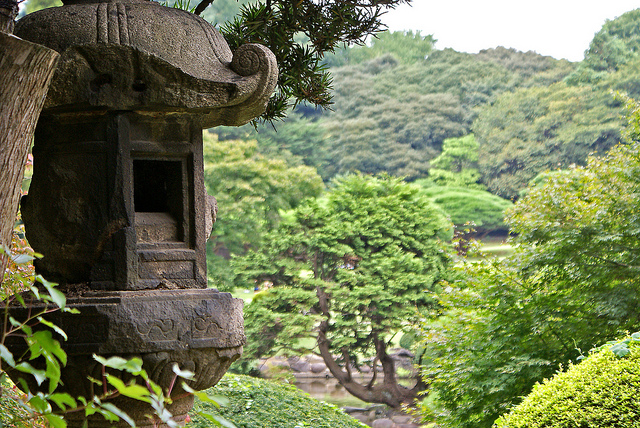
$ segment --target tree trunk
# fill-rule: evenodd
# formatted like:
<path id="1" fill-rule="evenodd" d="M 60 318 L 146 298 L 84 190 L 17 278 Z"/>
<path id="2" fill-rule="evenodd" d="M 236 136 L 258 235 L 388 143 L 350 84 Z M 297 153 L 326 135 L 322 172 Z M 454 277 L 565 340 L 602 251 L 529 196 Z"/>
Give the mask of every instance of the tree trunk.
<path id="1" fill-rule="evenodd" d="M 9 34 L 13 27 L 10 10 L 0 7 L 0 186 L 0 246 L 10 248 L 12 231 L 18 207 L 24 168 L 36 125 L 59 55 L 51 49 L 21 39 Z M 0 256 L 0 282 L 1 284 L 6 264 L 6 257 Z"/>
<path id="2" fill-rule="evenodd" d="M 384 378 L 382 382 L 374 385 L 367 385 L 359 383 L 352 378 L 349 372 L 345 371 L 336 361 L 331 352 L 330 343 L 326 335 L 321 322 L 318 344 L 320 354 L 329 370 L 338 382 L 342 386 L 352 395 L 368 403 L 378 403 L 387 405 L 393 408 L 398 408 L 403 404 L 410 404 L 418 395 L 418 393 L 426 389 L 426 385 L 419 380 L 416 386 L 412 388 L 408 388 L 399 384 L 395 373 L 395 369 L 393 361 L 386 353 L 386 346 L 383 346 L 384 349 L 378 350 L 378 357 L 380 357 L 380 353 L 384 354 L 383 373 Z"/>
<path id="3" fill-rule="evenodd" d="M 344 370 L 335 359 L 331 350 L 331 344 L 327 336 L 331 314 L 329 308 L 329 298 L 323 287 L 316 287 L 316 294 L 318 298 L 320 311 L 327 318 L 320 322 L 319 328 L 318 347 L 320 354 L 329 370 L 338 382 L 352 395 L 366 402 L 385 404 L 393 408 L 398 408 L 404 403 L 409 404 L 417 397 L 418 393 L 426 389 L 426 385 L 421 380 L 419 374 L 417 385 L 411 389 L 398 384 L 394 360 L 386 352 L 386 343 L 378 338 L 377 334 L 373 333 L 373 339 L 376 351 L 376 359 L 381 362 L 383 370 L 383 378 L 382 383 L 375 384 L 376 367 L 371 367 L 374 371 L 374 377 L 370 383 L 366 385 L 358 382 L 352 378 L 350 369 Z M 349 364 L 348 360 L 345 364 Z"/>

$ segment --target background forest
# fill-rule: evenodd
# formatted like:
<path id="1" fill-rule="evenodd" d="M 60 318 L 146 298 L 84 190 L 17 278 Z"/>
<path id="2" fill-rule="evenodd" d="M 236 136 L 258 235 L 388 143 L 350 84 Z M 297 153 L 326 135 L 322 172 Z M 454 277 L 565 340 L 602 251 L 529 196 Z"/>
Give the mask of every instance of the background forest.
<path id="1" fill-rule="evenodd" d="M 365 46 L 348 47 L 324 58 L 334 79 L 334 103 L 328 111 L 298 104 L 282 123 L 210 130 L 212 145 L 226 148 L 208 163 L 209 191 L 219 197 L 220 211 L 209 254 L 211 284 L 231 290 L 234 286 L 275 285 L 272 292 L 247 307 L 247 329 L 254 343 L 247 348 L 247 358 L 269 355 L 282 349 L 303 353 L 296 341 L 305 335 L 315 337 L 297 314 L 277 332 L 263 330 L 292 314 L 314 313 L 309 281 L 292 276 L 287 260 L 285 238 L 304 223 L 291 223 L 310 208 L 303 198 L 312 197 L 324 208 L 349 174 L 391 174 L 419 187 L 422 196 L 438 206 L 456 227 L 456 235 L 468 238 L 469 223 L 476 238 L 512 230 L 513 255 L 476 262 L 449 262 L 449 273 L 438 278 L 440 286 L 426 285 L 430 303 L 421 307 L 421 330 L 411 349 L 417 353 L 429 391 L 421 411 L 425 419 L 450 427 L 490 427 L 538 383 L 599 344 L 638 329 L 635 255 L 637 178 L 634 165 L 638 163 L 633 102 L 624 97 L 640 98 L 640 9 L 607 22 L 595 36 L 580 64 L 498 47 L 472 54 L 436 49 L 434 36 L 411 33 L 382 33 Z M 342 313 L 340 328 L 353 329 L 332 340 L 359 351 L 345 355 L 345 361 L 374 355 L 360 346 L 366 333 L 349 324 L 347 311 Z M 372 296 L 354 288 L 346 278 L 342 283 L 363 301 Z M 410 330 L 406 324 L 384 336 L 390 342 L 397 329 Z M 227 159 L 238 166 L 229 171 L 225 153 L 234 153 Z M 341 242 L 324 243 L 338 253 Z M 502 213 L 515 203 L 505 224 Z M 345 300 L 357 315 L 357 302 Z M 406 280 L 401 273 L 386 283 Z M 387 293 L 386 289 L 377 288 L 370 293 Z"/>
<path id="2" fill-rule="evenodd" d="M 275 286 L 247 307 L 247 359 L 270 355 L 283 347 L 300 353 L 300 339 L 317 336 L 314 325 L 344 351 L 344 359 L 373 358 L 377 350 L 364 343 L 368 336 L 387 346 L 398 332 L 412 334 L 411 345 L 429 389 L 420 411 L 425 418 L 452 427 L 489 427 L 533 389 L 533 385 L 603 342 L 639 329 L 637 269 L 638 210 L 639 110 L 633 99 L 640 99 L 640 8 L 606 23 L 594 37 L 581 62 L 575 63 L 499 47 L 472 54 L 436 49 L 436 35 L 384 32 L 364 46 L 344 47 L 323 59 L 333 78 L 333 105 L 324 110 L 298 103 L 282 121 L 250 124 L 239 128 L 216 128 L 205 132 L 205 174 L 208 193 L 217 197 L 219 212 L 207 253 L 210 286 L 226 291 Z M 514 252 L 507 257 L 465 261 L 466 243 L 455 252 L 450 239 L 508 235 L 510 230 Z M 220 26 L 232 21 L 244 1 L 217 0 L 202 15 Z M 315 287 L 326 287 L 344 300 L 325 313 L 314 312 Z M 310 249 L 334 261 L 329 275 L 316 272 Z M 421 221 L 410 218 L 406 203 L 418 210 L 432 229 L 406 232 Z M 384 294 L 388 319 L 368 307 Z M 28 0 L 26 13 L 52 4 L 49 0 Z M 341 312 L 334 330 L 322 330 L 322 322 Z M 280 331 L 264 332 L 264 325 L 277 325 Z M 396 245 L 375 253 L 389 241 Z M 376 326 L 363 333 L 361 324 Z M 297 315 L 279 324 L 287 313 Z M 373 208 L 383 202 L 387 211 Z"/>

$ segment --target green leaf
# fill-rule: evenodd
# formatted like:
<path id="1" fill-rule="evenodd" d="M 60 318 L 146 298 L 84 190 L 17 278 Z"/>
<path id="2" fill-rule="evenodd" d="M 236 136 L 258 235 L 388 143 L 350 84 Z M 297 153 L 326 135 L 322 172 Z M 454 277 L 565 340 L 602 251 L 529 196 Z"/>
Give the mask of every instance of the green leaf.
<path id="1" fill-rule="evenodd" d="M 51 412 L 52 409 L 50 404 L 40 393 L 33 396 L 28 400 L 29 405 L 37 411 L 42 414 Z"/>
<path id="2" fill-rule="evenodd" d="M 216 415 L 214 415 L 204 412 L 197 412 L 197 414 L 212 422 L 217 426 L 220 426 L 228 428 L 237 428 L 234 424 L 228 421 L 220 416 Z"/>
<path id="3" fill-rule="evenodd" d="M 67 393 L 53 393 L 48 397 L 50 401 L 54 402 L 60 409 L 64 410 L 68 407 L 73 408 L 77 407 L 77 403 L 75 399 L 71 395 Z"/>
<path id="4" fill-rule="evenodd" d="M 38 385 L 40 385 L 47 379 L 45 370 L 36 369 L 27 362 L 23 362 L 16 365 L 15 368 L 20 371 L 26 373 L 33 375 Z"/>
<path id="5" fill-rule="evenodd" d="M 38 319 L 38 321 L 44 325 L 52 329 L 66 340 L 68 339 L 68 338 L 65 332 L 59 327 L 51 322 L 47 321 L 47 320 L 40 316 L 36 318 Z"/>
<path id="6" fill-rule="evenodd" d="M 10 316 L 9 317 L 9 321 L 12 325 L 13 327 L 20 328 L 22 325 L 22 323 L 16 320 L 14 317 Z"/>
<path id="7" fill-rule="evenodd" d="M 226 406 L 229 404 L 229 400 L 227 397 L 216 395 L 210 395 L 203 391 L 197 391 L 192 388 L 183 382 L 182 387 L 184 391 L 192 394 L 201 401 L 213 404 L 214 406 L 218 408 L 222 406 Z"/>
<path id="8" fill-rule="evenodd" d="M 628 355 L 630 351 L 625 343 L 620 343 L 611 347 L 610 349 L 618 358 L 622 358 Z"/>
<path id="9" fill-rule="evenodd" d="M 122 380 L 112 375 L 106 374 L 107 382 L 117 389 L 119 393 L 130 398 L 148 403 L 151 403 L 150 392 L 147 388 L 137 384 L 133 382 L 129 384 L 125 384 Z"/>
<path id="10" fill-rule="evenodd" d="M 32 256 L 27 254 L 15 254 L 17 255 L 12 255 L 11 259 L 12 259 L 13 263 L 18 264 L 25 264 L 30 262 L 36 258 Z"/>
<path id="11" fill-rule="evenodd" d="M 142 374 L 142 359 L 138 358 L 134 358 L 127 360 L 123 358 L 116 356 L 106 359 L 102 357 L 98 356 L 94 354 L 94 359 L 106 367 L 112 368 L 118 370 L 123 370 L 132 374 L 137 375 Z"/>
<path id="12" fill-rule="evenodd" d="M 102 386 L 102 381 L 94 378 L 90 376 L 87 376 L 87 380 L 91 381 L 90 382 L 95 384 L 99 386 Z"/>
<path id="13" fill-rule="evenodd" d="M 5 345 L 1 344 L 0 345 L 0 358 L 6 362 L 9 366 L 14 367 L 15 367 L 16 364 L 12 354 Z"/>
<path id="14" fill-rule="evenodd" d="M 112 403 L 102 403 L 102 408 L 110 412 L 121 419 L 128 423 L 131 427 L 135 427 L 135 423 L 133 419 L 127 414 Z"/>
<path id="15" fill-rule="evenodd" d="M 42 331 L 35 332 L 33 336 L 39 346 L 41 346 L 43 350 L 51 354 L 57 358 L 61 361 L 63 365 L 66 365 L 67 360 L 67 356 L 61 346 L 59 341 L 54 339 L 52 335 L 51 331 L 45 330 L 40 330 Z"/>
<path id="16" fill-rule="evenodd" d="M 36 275 L 36 280 L 44 286 L 48 293 L 52 301 L 60 308 L 65 308 L 66 304 L 66 299 L 65 294 L 55 288 L 55 286 L 58 284 L 48 281 L 40 275 Z"/>
<path id="17" fill-rule="evenodd" d="M 65 420 L 60 416 L 55 414 L 45 414 L 44 416 L 45 418 L 51 426 L 53 428 L 66 428 L 67 424 Z"/>

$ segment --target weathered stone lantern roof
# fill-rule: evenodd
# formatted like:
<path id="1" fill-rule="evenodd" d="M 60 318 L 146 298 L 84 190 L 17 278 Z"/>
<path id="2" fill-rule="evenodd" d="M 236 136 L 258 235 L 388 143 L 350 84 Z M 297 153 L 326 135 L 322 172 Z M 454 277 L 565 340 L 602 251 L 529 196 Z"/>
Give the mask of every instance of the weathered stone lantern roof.
<path id="1" fill-rule="evenodd" d="M 89 108 L 117 110 L 190 112 L 199 115 L 202 128 L 222 125 L 242 125 L 262 113 L 277 81 L 277 67 L 274 55 L 261 45 L 251 44 L 241 46 L 233 55 L 221 34 L 205 20 L 184 10 L 166 7 L 149 0 L 67 0 L 64 7 L 47 9 L 28 15 L 18 22 L 15 35 L 61 52 L 62 58 L 45 104 L 45 110 L 77 110 L 80 105 Z"/>

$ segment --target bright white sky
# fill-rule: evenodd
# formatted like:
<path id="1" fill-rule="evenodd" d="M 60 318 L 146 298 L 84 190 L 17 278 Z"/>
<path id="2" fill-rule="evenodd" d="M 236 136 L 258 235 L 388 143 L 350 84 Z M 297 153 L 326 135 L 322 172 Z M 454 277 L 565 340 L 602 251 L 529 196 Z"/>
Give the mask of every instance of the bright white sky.
<path id="1" fill-rule="evenodd" d="M 600 30 L 607 19 L 611 20 L 626 12 L 640 7 L 640 0 L 413 0 L 412 6 L 403 5 L 385 15 L 382 20 L 391 31 L 412 30 L 420 30 L 422 35 L 432 34 L 437 39 L 436 48 L 441 49 L 449 47 L 462 52 L 476 53 L 480 50 L 502 46 L 527 52 L 531 50 L 540 54 L 577 61 L 582 60 L 595 33 Z"/>

